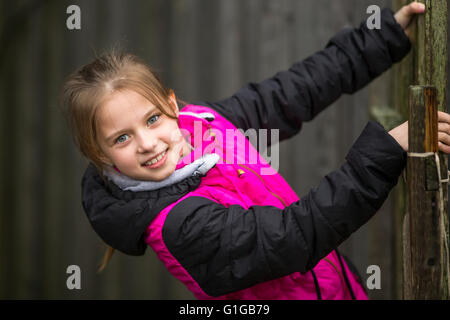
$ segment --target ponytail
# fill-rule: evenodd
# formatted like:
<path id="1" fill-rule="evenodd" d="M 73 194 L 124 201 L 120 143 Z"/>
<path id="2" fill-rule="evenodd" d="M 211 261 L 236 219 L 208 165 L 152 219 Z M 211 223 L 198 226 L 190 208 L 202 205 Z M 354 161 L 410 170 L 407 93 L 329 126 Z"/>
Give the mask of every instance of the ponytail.
<path id="1" fill-rule="evenodd" d="M 100 273 L 105 269 L 115 251 L 115 249 L 110 246 L 108 246 L 106 251 L 104 254 L 102 263 L 97 272 Z"/>

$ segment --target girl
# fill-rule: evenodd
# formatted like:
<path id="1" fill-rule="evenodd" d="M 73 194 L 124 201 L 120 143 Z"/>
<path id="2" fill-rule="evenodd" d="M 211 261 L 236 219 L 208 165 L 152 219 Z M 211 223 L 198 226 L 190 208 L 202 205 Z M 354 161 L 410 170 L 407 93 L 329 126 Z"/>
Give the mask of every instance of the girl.
<path id="1" fill-rule="evenodd" d="M 382 11 L 381 30 L 369 30 L 363 23 L 359 29 L 342 31 L 333 37 L 325 49 L 272 78 L 257 84 L 249 84 L 230 98 L 219 102 L 186 105 L 180 113 L 174 93 L 163 86 L 151 69 L 135 56 L 127 54 L 107 54 L 85 66 L 69 77 L 64 88 L 64 98 L 76 144 L 93 165 L 89 166 L 82 180 L 83 206 L 94 229 L 104 241 L 114 248 L 131 255 L 142 255 L 149 245 L 173 275 L 181 281 L 200 299 L 367 299 L 366 294 L 356 274 L 335 249 L 376 213 L 395 184 L 405 165 L 407 145 L 407 123 L 387 133 L 377 122 L 370 122 L 352 147 L 343 166 L 326 176 L 316 188 L 300 199 L 280 175 L 266 162 L 238 129 L 278 129 L 280 139 L 287 139 L 298 132 L 303 121 L 309 121 L 343 93 L 352 93 L 364 86 L 408 53 L 411 44 L 404 30 L 414 14 L 423 12 L 424 8 L 417 4 L 411 4 L 394 15 L 388 8 Z M 450 115 L 439 113 L 441 150 L 448 152 Z"/>

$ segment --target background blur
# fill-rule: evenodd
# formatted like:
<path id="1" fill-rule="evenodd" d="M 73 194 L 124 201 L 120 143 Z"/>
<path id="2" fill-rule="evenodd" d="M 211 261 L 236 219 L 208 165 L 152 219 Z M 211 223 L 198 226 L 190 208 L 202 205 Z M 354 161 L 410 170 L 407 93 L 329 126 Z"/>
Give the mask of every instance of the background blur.
<path id="1" fill-rule="evenodd" d="M 217 100 L 227 97 L 249 81 L 260 81 L 323 48 L 334 33 L 347 26 L 357 26 L 370 15 L 365 13 L 368 5 L 393 6 L 392 1 L 359 0 L 161 0 L 12 1 L 0 0 L 0 178 L 0 299 L 190 299 L 194 296 L 168 273 L 150 248 L 143 257 L 129 257 L 116 252 L 106 270 L 98 275 L 96 271 L 106 247 L 91 228 L 81 206 L 80 181 L 87 163 L 79 155 L 72 142 L 58 105 L 59 90 L 66 76 L 98 54 L 118 46 L 141 57 L 159 72 L 165 84 L 174 89 L 178 97 L 186 101 Z M 301 197 L 326 174 L 340 165 L 350 147 L 368 121 L 371 106 L 389 106 L 392 71 L 388 72 L 353 96 L 344 96 L 311 123 L 306 123 L 298 136 L 280 144 L 280 172 Z M 369 264 L 381 266 L 381 290 L 368 290 L 372 299 L 390 299 L 398 297 L 395 288 L 395 265 L 391 212 L 392 202 L 390 198 L 379 214 L 341 246 L 341 252 L 350 257 L 358 268 L 365 283 Z M 78 265 L 81 269 L 81 290 L 68 290 L 66 285 L 68 265 Z M 81 30 L 67 30 L 67 6 L 77 4 L 81 10 Z"/>

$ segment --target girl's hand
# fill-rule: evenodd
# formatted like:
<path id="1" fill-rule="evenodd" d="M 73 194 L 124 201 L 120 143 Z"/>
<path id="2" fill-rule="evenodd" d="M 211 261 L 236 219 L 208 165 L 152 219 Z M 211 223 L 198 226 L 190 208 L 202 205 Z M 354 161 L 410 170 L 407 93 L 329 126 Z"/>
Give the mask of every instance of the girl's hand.
<path id="1" fill-rule="evenodd" d="M 425 12 L 425 5 L 422 3 L 417 2 L 413 2 L 408 5 L 404 6 L 396 13 L 394 17 L 396 20 L 402 27 L 406 35 L 410 38 L 410 34 L 411 30 L 410 25 L 411 22 L 413 17 L 417 14 L 421 14 Z"/>
<path id="2" fill-rule="evenodd" d="M 438 111 L 438 146 L 439 150 L 447 154 L 450 154 L 450 115 L 446 113 Z"/>
<path id="3" fill-rule="evenodd" d="M 438 111 L 438 149 L 446 154 L 450 154 L 450 114 Z M 408 151 L 408 122 L 406 122 L 388 132 L 400 145 L 405 151 Z"/>

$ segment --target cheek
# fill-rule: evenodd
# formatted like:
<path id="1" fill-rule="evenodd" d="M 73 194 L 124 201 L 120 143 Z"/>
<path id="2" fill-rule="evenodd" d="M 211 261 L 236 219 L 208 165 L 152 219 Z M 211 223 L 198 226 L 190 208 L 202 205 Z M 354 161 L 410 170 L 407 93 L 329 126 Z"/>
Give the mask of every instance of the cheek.
<path id="1" fill-rule="evenodd" d="M 111 157 L 113 161 L 113 163 L 119 166 L 127 165 L 130 161 L 134 161 L 133 157 L 132 156 L 129 151 L 125 148 L 124 149 L 116 150 L 115 150 L 111 153 Z"/>

